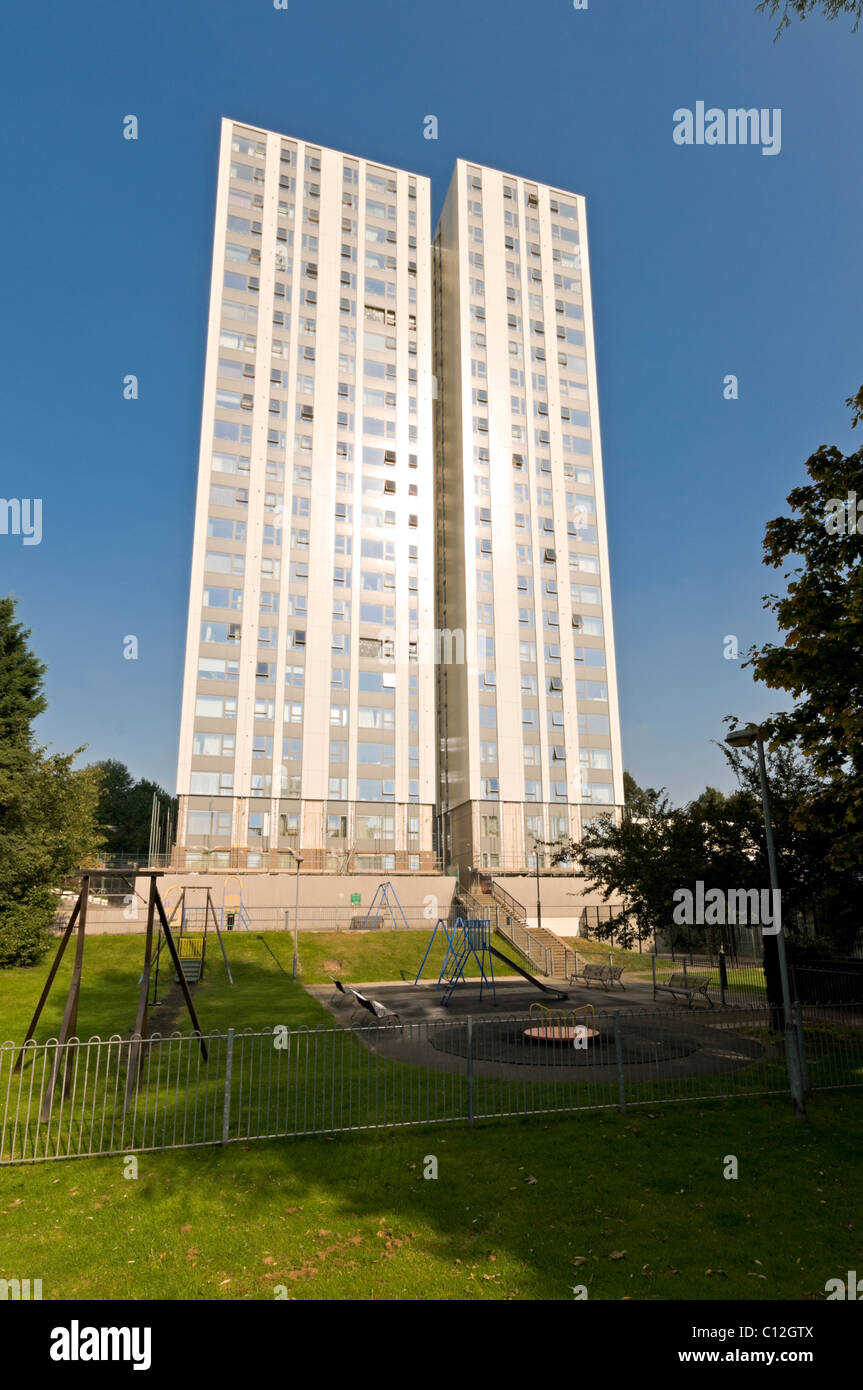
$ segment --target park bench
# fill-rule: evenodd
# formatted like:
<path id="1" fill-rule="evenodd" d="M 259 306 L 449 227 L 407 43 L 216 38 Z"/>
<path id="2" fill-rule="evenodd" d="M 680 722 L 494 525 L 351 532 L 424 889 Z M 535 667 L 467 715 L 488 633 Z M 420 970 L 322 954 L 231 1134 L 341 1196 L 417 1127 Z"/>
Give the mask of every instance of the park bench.
<path id="1" fill-rule="evenodd" d="M 619 966 L 585 963 L 577 970 L 572 972 L 570 976 L 570 985 L 580 978 L 590 987 L 595 980 L 605 987 L 612 988 L 616 982 L 625 990 L 622 980 L 623 967 Z"/>
<path id="2" fill-rule="evenodd" d="M 658 992 L 669 992 L 673 997 L 682 996 L 687 998 L 690 1009 L 696 996 L 701 996 L 712 1009 L 714 1005 L 708 994 L 711 977 L 707 975 L 698 975 L 679 973 L 674 973 L 666 982 L 654 982 L 654 1001 Z"/>
<path id="3" fill-rule="evenodd" d="M 345 985 L 339 980 L 334 977 L 330 977 L 338 992 L 346 997 L 352 996 L 355 1005 L 363 1009 L 379 1021 L 391 1020 L 400 1025 L 400 1016 L 380 1002 L 365 996 L 351 987 Z"/>

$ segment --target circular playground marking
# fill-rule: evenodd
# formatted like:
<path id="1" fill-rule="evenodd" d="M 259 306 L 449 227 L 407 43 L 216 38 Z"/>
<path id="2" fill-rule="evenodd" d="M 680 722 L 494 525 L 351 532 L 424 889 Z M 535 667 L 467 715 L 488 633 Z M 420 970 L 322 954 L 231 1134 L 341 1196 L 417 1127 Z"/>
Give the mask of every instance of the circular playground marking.
<path id="1" fill-rule="evenodd" d="M 646 1015 L 636 1020 L 627 1018 L 621 1021 L 619 1053 L 612 1030 L 587 1027 L 589 1046 L 574 1046 L 578 1029 L 587 1025 L 558 1021 L 526 1024 L 525 1019 L 508 1021 L 491 1017 L 475 1018 L 471 1046 L 474 1061 L 514 1066 L 574 1069 L 616 1065 L 618 1058 L 628 1066 L 683 1060 L 698 1052 L 710 1038 L 707 1029 L 686 1019 L 681 1026 L 669 1026 L 666 1021 Z M 463 1057 L 468 1054 L 465 1025 L 449 1021 L 430 1031 L 429 1041 L 435 1050 Z"/>
<path id="2" fill-rule="evenodd" d="M 585 1040 L 589 1042 L 599 1036 L 598 1030 L 579 1025 L 554 1024 L 531 1027 L 523 1030 L 523 1036 L 531 1042 L 552 1043 L 573 1043 L 576 1038 Z"/>

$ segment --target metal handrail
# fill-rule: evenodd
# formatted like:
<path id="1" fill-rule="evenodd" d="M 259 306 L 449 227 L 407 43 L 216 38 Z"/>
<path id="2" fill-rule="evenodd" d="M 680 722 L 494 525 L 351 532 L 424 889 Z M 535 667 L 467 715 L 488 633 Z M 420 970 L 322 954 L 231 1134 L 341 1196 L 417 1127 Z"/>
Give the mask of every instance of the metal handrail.
<path id="1" fill-rule="evenodd" d="M 478 917 L 482 917 L 485 920 L 489 920 L 492 909 L 486 904 L 481 903 L 468 889 L 460 885 L 455 890 L 454 897 L 458 897 L 469 911 Z"/>
<path id="2" fill-rule="evenodd" d="M 508 920 L 502 924 L 498 913 L 498 931 L 505 935 L 527 960 L 549 978 L 553 973 L 553 953 L 549 948 L 533 939 L 526 923 L 525 910 L 521 904 L 492 880 L 490 892 L 492 896 L 508 914 Z"/>
<path id="3" fill-rule="evenodd" d="M 491 880 L 491 895 L 497 899 L 507 910 L 511 915 L 522 921 L 526 921 L 526 910 L 519 902 L 496 882 Z"/>

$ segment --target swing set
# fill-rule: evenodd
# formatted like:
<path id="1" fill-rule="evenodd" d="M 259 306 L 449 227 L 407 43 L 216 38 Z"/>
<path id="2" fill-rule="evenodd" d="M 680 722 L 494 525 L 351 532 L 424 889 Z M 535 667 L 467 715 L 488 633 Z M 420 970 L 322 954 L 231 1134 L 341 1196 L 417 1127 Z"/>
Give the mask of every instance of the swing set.
<path id="1" fill-rule="evenodd" d="M 218 937 L 229 981 L 233 983 L 209 888 L 182 889 L 169 918 L 157 882 L 163 873 L 153 870 L 138 870 L 138 876 L 149 880 L 143 969 L 139 981 L 139 993 L 135 1024 L 129 1043 L 124 1111 L 128 1112 L 136 1089 L 142 1056 L 142 1046 L 148 1035 L 150 977 L 155 963 L 156 973 L 163 943 L 167 947 L 190 1019 L 204 1060 L 209 1056 L 189 988 L 190 975 L 200 980 L 204 955 L 203 944 L 191 942 L 184 934 L 192 913 L 203 913 L 204 937 L 206 941 L 207 922 L 211 918 Z M 77 932 L 72 973 L 48 1082 L 45 1088 L 40 1113 L 41 1121 L 49 1120 L 61 1069 L 63 1073 L 63 1093 L 68 1094 L 74 1072 L 73 1051 L 77 1035 L 77 1026 L 91 875 L 90 870 L 81 870 L 80 889 L 12 1071 L 20 1070 L 28 1042 L 32 1039 L 73 932 Z M 190 906 L 186 901 L 187 892 L 206 891 L 206 903 Z M 200 969 L 188 971 L 183 968 L 184 955 L 187 961 L 200 959 Z M 179 910 L 179 937 L 175 940 L 171 923 Z M 161 935 L 154 962 L 153 944 L 154 930 L 160 930 Z M 134 884 L 125 879 L 134 893 Z"/>

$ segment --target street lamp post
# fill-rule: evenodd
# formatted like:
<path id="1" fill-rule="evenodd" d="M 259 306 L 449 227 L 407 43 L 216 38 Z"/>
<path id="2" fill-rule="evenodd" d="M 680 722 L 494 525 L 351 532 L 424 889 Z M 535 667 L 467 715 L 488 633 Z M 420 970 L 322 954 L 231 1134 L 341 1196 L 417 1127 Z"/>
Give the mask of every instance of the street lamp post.
<path id="1" fill-rule="evenodd" d="M 298 976 L 298 925 L 299 903 L 299 882 L 300 866 L 304 858 L 292 848 L 288 848 L 288 852 L 294 857 L 296 864 L 296 884 L 293 941 L 292 981 L 296 983 Z"/>
<path id="2" fill-rule="evenodd" d="M 537 928 L 541 929 L 542 924 L 541 919 L 541 901 L 540 882 L 539 859 L 539 841 L 535 839 L 534 845 L 536 874 L 536 895 L 537 917 Z"/>
<path id="3" fill-rule="evenodd" d="M 779 925 L 775 937 L 782 994 L 786 1053 L 793 1105 L 796 1115 L 805 1117 L 805 1110 L 799 1056 L 797 1050 L 790 994 L 784 931 L 781 915 L 781 903 L 770 807 L 769 789 L 762 731 L 759 725 L 749 724 L 742 728 L 728 733 L 724 741 L 734 748 L 757 746 L 757 753 L 770 881 L 774 904 L 779 905 Z"/>

